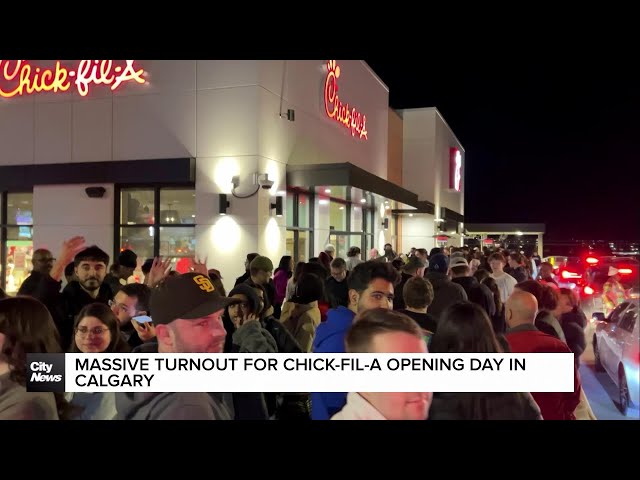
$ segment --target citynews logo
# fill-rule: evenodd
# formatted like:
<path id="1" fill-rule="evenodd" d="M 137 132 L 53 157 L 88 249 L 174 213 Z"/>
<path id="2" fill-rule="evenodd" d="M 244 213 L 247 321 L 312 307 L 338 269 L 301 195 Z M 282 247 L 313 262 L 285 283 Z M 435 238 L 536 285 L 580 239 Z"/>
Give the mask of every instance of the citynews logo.
<path id="1" fill-rule="evenodd" d="M 65 392 L 65 354 L 27 354 L 27 391 L 34 392 Z"/>

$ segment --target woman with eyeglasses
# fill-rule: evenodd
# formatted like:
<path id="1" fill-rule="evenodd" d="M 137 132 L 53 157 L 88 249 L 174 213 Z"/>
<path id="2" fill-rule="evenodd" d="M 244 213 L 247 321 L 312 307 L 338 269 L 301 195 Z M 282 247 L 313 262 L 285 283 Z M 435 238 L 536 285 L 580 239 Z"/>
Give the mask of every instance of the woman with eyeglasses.
<path id="1" fill-rule="evenodd" d="M 15 297 L 0 300 L 0 420 L 52 420 L 65 419 L 69 406 L 63 395 L 47 392 L 26 392 L 27 374 L 27 353 L 62 353 L 59 341 L 59 335 L 48 309 L 39 301 L 29 297 Z"/>
<path id="2" fill-rule="evenodd" d="M 120 333 L 119 322 L 109 306 L 101 303 L 93 303 L 84 307 L 76 318 L 73 330 L 74 336 L 70 353 L 130 353 L 130 348 Z M 114 418 L 116 414 L 115 396 L 113 392 L 76 392 L 67 394 L 67 398 L 76 409 L 72 419 L 83 420 L 109 420 Z"/>

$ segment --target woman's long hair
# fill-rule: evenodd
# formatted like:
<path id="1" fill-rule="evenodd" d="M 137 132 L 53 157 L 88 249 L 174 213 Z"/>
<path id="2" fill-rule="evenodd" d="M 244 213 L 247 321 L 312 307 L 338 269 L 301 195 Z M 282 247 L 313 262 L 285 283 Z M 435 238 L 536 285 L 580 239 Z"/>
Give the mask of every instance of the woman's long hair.
<path id="1" fill-rule="evenodd" d="M 10 371 L 10 379 L 21 386 L 26 387 L 27 375 L 27 353 L 62 353 L 59 334 L 51 315 L 46 306 L 35 298 L 25 297 L 6 298 L 0 301 L 0 331 L 5 337 L 4 345 L 0 346 L 0 356 L 7 361 Z M 70 405 L 65 400 L 62 393 L 54 393 L 60 420 L 67 418 L 70 411 Z"/>
<path id="2" fill-rule="evenodd" d="M 478 305 L 468 302 L 459 302 L 450 306 L 444 311 L 439 319 L 437 331 L 434 336 L 429 350 L 434 353 L 466 353 L 495 354 L 504 352 L 494 332 L 490 319 L 484 310 Z M 525 396 L 519 393 L 486 392 L 488 393 L 456 393 L 456 417 L 469 420 L 479 420 L 505 418 L 517 418 L 522 415 L 522 408 L 525 403 Z"/>
<path id="3" fill-rule="evenodd" d="M 293 272 L 291 270 L 291 265 L 292 257 L 287 255 L 286 256 L 282 256 L 279 263 L 279 266 L 275 269 L 274 274 L 282 270 L 286 272 L 287 272 L 287 278 L 291 278 Z"/>
<path id="4" fill-rule="evenodd" d="M 491 322 L 485 310 L 475 303 L 467 302 L 457 302 L 446 309 L 442 314 L 438 322 L 438 327 L 431 344 L 430 351 L 434 353 L 499 353 L 503 352 L 495 336 Z"/>

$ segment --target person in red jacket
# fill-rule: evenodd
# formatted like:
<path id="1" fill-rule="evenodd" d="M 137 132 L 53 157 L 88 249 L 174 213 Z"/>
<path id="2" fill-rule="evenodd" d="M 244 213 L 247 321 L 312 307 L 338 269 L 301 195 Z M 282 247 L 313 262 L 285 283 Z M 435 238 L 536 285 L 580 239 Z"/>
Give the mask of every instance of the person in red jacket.
<path id="1" fill-rule="evenodd" d="M 529 293 L 516 288 L 507 301 L 505 311 L 508 328 L 506 335 L 512 353 L 572 353 L 565 343 L 538 330 L 534 324 L 537 313 L 538 307 L 536 298 Z M 530 392 L 540 408 L 543 419 L 548 420 L 575 420 L 574 412 L 580 402 L 581 384 L 579 373 L 574 364 L 574 392 Z"/>

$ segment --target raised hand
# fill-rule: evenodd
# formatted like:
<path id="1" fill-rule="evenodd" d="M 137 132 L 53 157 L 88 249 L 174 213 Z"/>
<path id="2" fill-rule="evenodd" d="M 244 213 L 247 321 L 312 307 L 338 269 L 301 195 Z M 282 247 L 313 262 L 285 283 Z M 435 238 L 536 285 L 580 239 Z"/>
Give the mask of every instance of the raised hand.
<path id="1" fill-rule="evenodd" d="M 197 255 L 193 260 L 193 266 L 191 267 L 191 271 L 207 276 L 208 276 L 208 270 L 206 265 L 207 261 L 207 257 L 205 257 L 204 261 L 198 259 Z"/>
<path id="2" fill-rule="evenodd" d="M 148 281 L 146 282 L 149 288 L 153 288 L 161 282 L 167 277 L 169 272 L 172 259 L 170 258 L 162 260 L 160 257 L 155 257 L 152 266 L 148 275 Z"/>
<path id="3" fill-rule="evenodd" d="M 60 281 L 64 272 L 65 267 L 74 260 L 74 257 L 80 252 L 86 248 L 86 242 L 84 237 L 80 236 L 75 236 L 63 242 L 62 248 L 60 253 L 50 272 L 50 276 L 56 281 Z"/>

